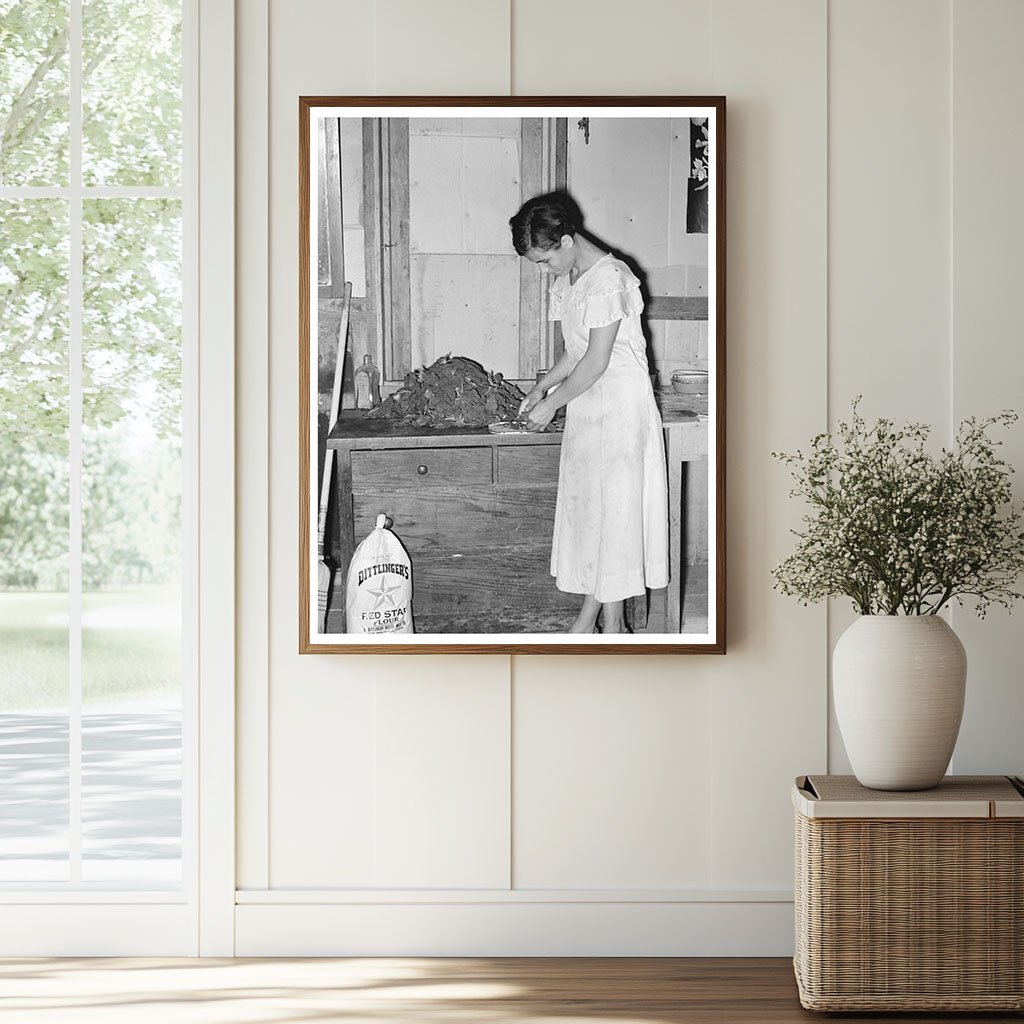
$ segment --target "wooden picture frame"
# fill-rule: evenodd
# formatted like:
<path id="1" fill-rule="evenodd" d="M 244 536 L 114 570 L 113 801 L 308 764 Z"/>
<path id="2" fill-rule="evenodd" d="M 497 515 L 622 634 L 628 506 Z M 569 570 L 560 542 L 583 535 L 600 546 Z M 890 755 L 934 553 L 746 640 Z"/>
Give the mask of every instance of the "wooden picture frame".
<path id="1" fill-rule="evenodd" d="M 299 653 L 652 653 L 725 653 L 725 98 L 719 97 L 303 97 L 299 106 Z M 469 392 L 499 419 L 508 419 L 513 386 L 527 392 L 565 350 L 554 302 L 568 302 L 512 244 L 508 221 L 528 197 L 567 190 L 583 210 L 582 236 L 623 274 L 643 296 L 642 340 L 631 326 L 630 345 L 644 348 L 662 421 L 666 461 L 669 586 L 625 601 L 632 633 L 569 633 L 583 596 L 560 591 L 549 571 L 562 435 L 555 432 L 503 434 L 464 424 Z M 404 570 L 381 561 L 380 613 L 359 613 L 368 632 L 348 632 L 345 614 L 346 579 L 353 552 L 379 515 L 385 515 L 411 561 L 412 604 L 400 606 Z M 375 620 L 411 613 L 416 632 L 391 633 Z M 382 399 L 394 420 L 360 407 Z"/>

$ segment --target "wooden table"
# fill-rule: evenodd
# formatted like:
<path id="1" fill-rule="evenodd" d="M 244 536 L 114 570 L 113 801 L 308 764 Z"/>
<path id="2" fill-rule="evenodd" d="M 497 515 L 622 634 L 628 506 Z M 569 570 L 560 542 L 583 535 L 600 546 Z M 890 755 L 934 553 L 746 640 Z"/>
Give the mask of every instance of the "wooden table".
<path id="1" fill-rule="evenodd" d="M 565 632 L 578 610 L 580 597 L 559 592 L 550 577 L 549 566 L 561 433 L 491 434 L 486 427 L 431 428 L 402 425 L 345 411 L 326 442 L 336 453 L 335 508 L 338 526 L 331 560 L 339 567 L 328 612 L 327 632 L 344 632 L 344 578 L 356 544 L 371 530 L 380 511 L 389 514 L 413 561 L 417 631 L 425 632 Z M 707 489 L 707 422 L 679 404 L 664 408 L 670 507 L 670 583 L 667 604 L 667 631 L 680 632 L 683 544 L 690 562 L 706 555 Z"/>
<path id="2" fill-rule="evenodd" d="M 669 491 L 669 532 L 670 582 L 667 594 L 667 631 L 679 633 L 682 625 L 682 607 L 685 590 L 684 562 L 688 565 L 706 564 L 709 560 L 708 541 L 708 439 L 707 398 L 698 396 L 677 396 L 669 390 L 659 389 L 656 394 L 664 425 Z"/>

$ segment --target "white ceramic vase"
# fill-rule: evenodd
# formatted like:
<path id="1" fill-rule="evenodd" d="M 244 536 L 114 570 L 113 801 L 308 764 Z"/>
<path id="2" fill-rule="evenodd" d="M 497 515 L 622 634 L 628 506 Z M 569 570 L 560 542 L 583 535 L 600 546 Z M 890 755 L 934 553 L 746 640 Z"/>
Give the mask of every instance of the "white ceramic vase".
<path id="1" fill-rule="evenodd" d="M 840 638 L 833 653 L 833 692 L 836 715 L 854 773 L 862 786 L 882 790 L 923 790 L 939 784 L 950 762 L 962 718 L 966 678 L 966 655 L 960 640 L 944 620 L 934 615 L 912 616 L 861 615 Z"/>

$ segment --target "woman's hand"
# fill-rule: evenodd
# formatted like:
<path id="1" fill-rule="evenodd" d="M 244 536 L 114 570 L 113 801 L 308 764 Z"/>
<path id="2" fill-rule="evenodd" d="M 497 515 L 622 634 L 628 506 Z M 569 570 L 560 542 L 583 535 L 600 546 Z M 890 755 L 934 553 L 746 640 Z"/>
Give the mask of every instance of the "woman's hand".
<path id="1" fill-rule="evenodd" d="M 536 384 L 527 395 L 519 406 L 518 417 L 522 418 L 540 402 L 544 397 L 544 391 Z"/>
<path id="2" fill-rule="evenodd" d="M 536 432 L 542 431 L 551 422 L 557 407 L 547 399 L 542 399 L 529 410 L 526 416 L 526 423 L 529 430 Z"/>

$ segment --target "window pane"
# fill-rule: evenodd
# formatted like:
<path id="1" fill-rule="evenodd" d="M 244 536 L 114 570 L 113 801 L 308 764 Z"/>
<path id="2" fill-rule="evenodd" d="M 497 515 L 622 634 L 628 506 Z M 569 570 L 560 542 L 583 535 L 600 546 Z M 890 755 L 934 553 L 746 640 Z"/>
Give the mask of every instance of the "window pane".
<path id="1" fill-rule="evenodd" d="M 181 218 L 179 201 L 138 199 L 90 200 L 84 204 L 83 489 L 83 880 L 166 882 L 180 881 L 181 831 L 181 305 Z"/>
<path id="2" fill-rule="evenodd" d="M 67 204 L 58 200 L 0 200 L 0 666 L 0 881 L 66 879 L 68 875 L 68 391 L 67 325 L 68 311 Z"/>
<path id="3" fill-rule="evenodd" d="M 180 183 L 182 130 L 181 0 L 83 0 L 83 179 L 86 184 L 146 185 L 174 186 Z"/>
<path id="4" fill-rule="evenodd" d="M 68 0 L 0 0 L 0 186 L 34 185 L 66 186 L 68 175 L 68 115 L 69 111 Z"/>

